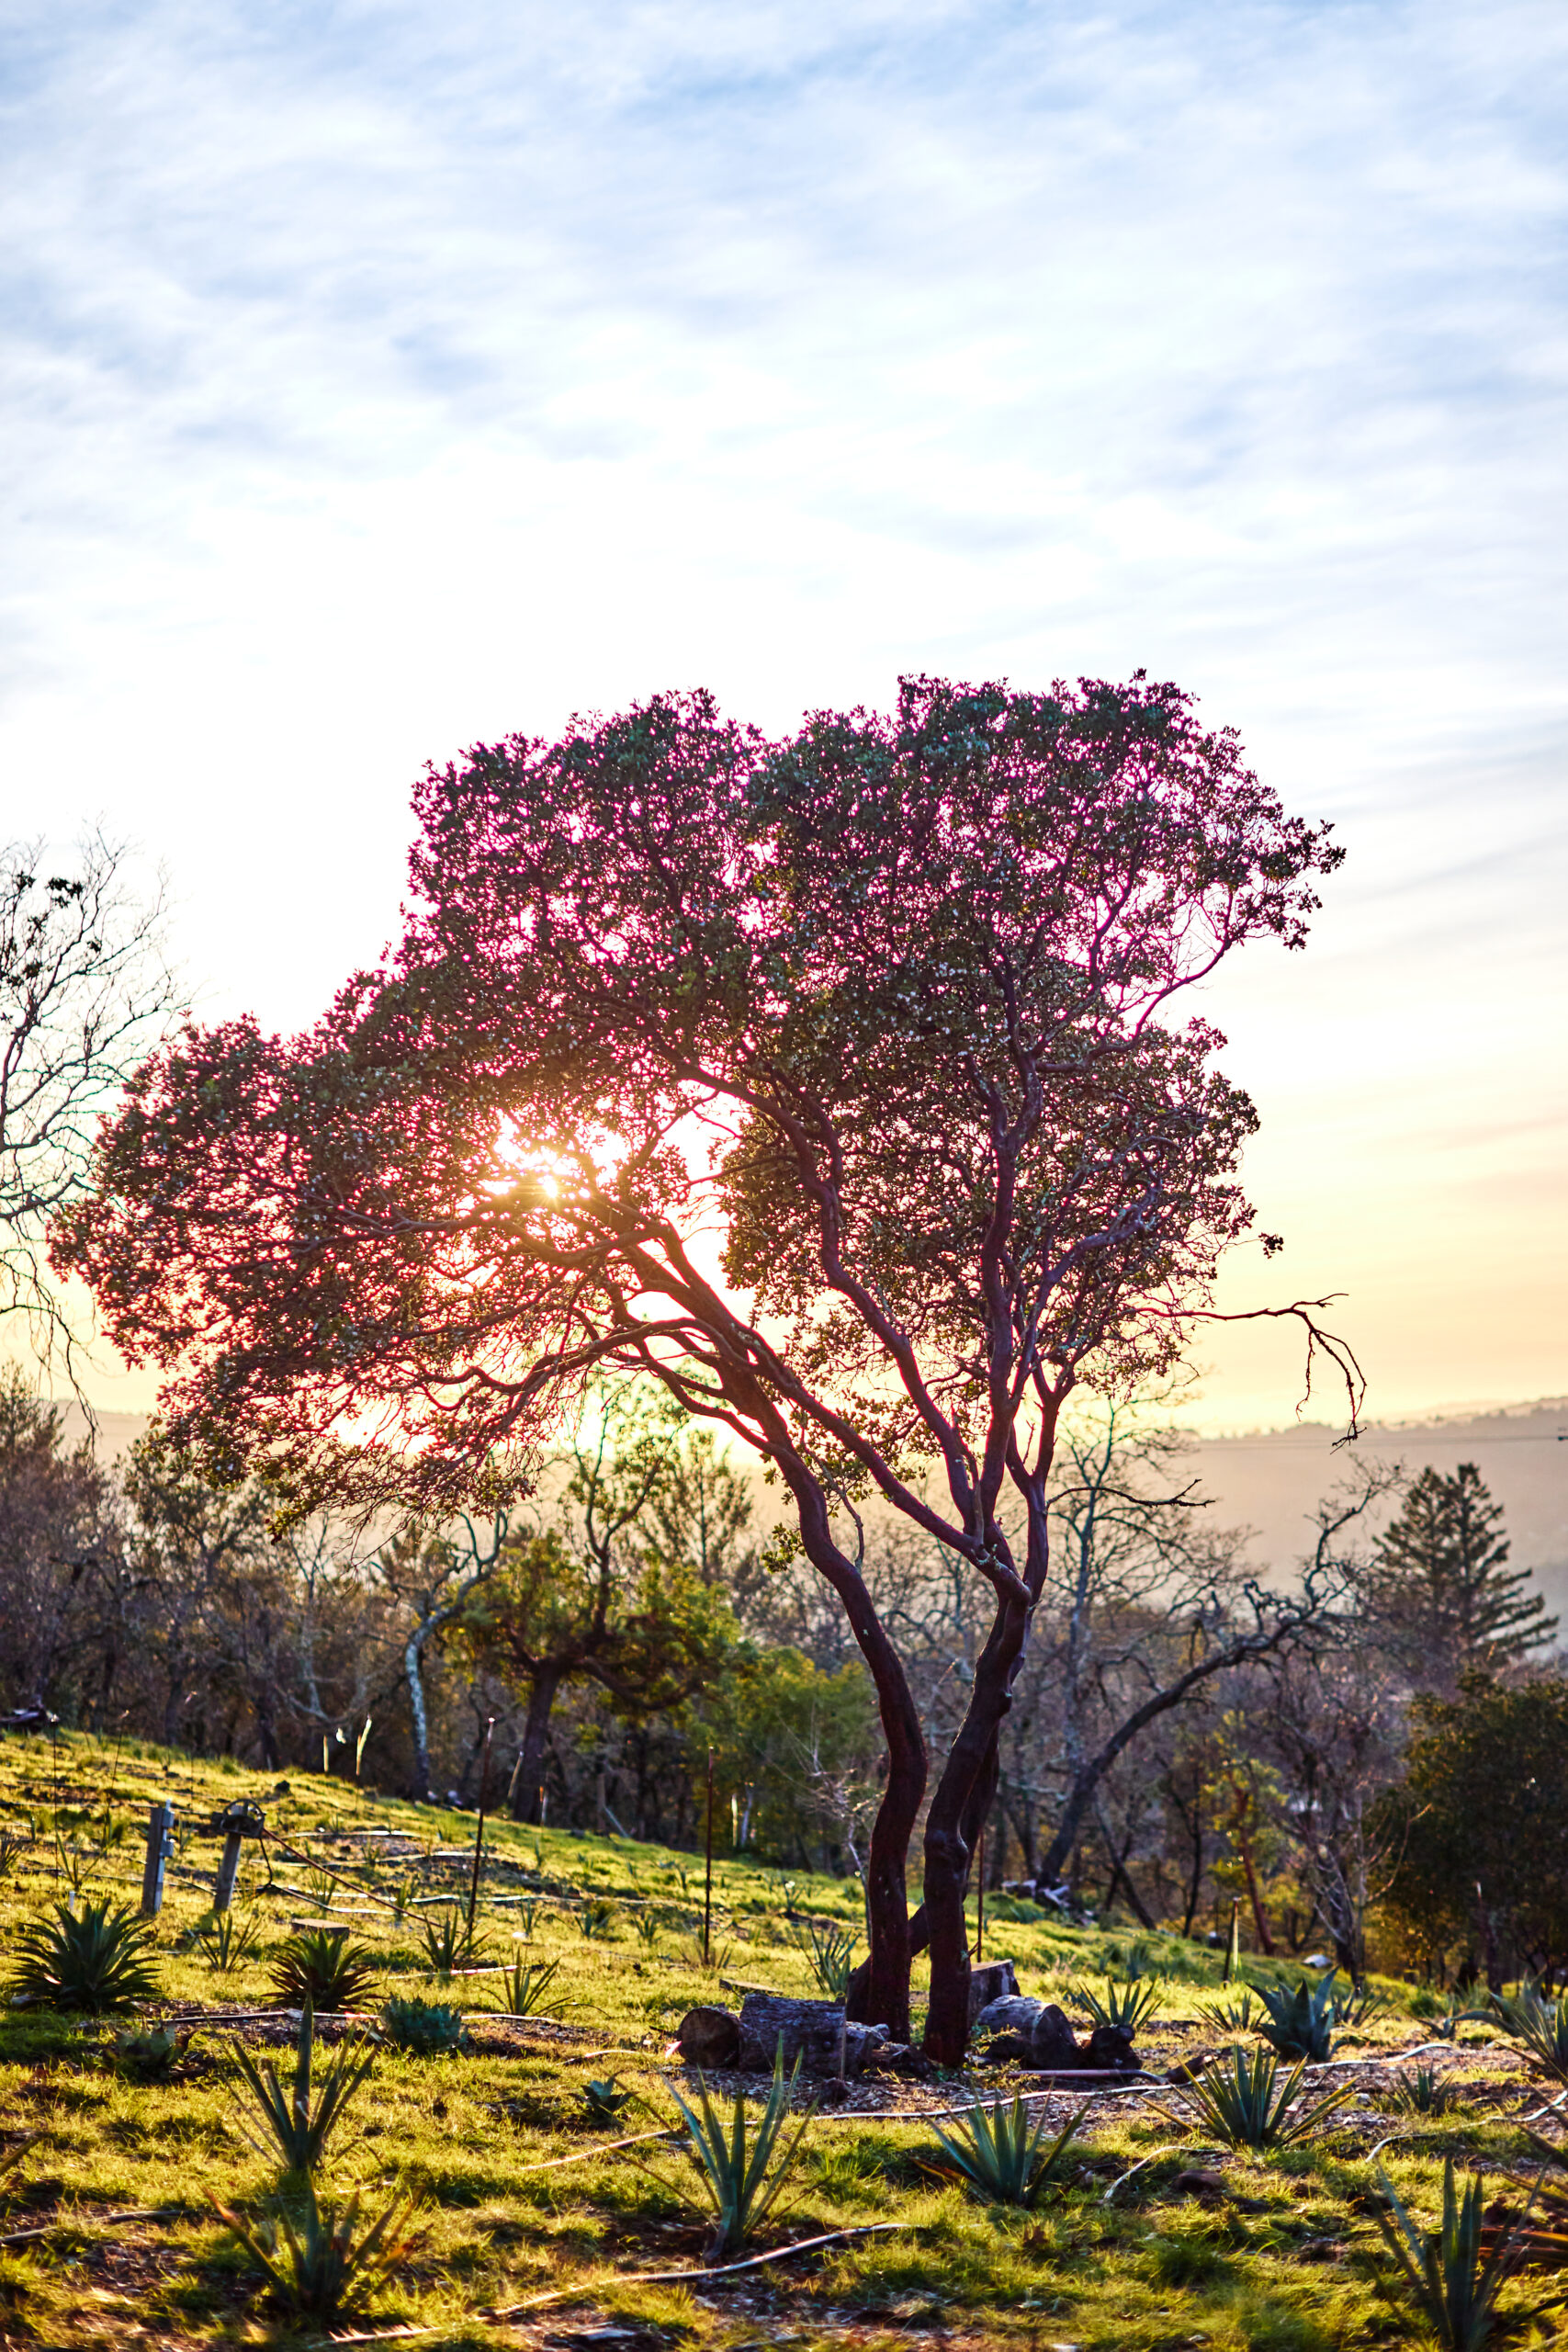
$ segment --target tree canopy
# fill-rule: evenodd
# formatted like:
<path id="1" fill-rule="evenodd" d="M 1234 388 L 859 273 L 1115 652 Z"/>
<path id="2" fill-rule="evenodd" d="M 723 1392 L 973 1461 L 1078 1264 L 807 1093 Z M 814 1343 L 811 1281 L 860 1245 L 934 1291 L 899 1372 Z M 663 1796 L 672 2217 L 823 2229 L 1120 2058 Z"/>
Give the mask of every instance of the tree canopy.
<path id="1" fill-rule="evenodd" d="M 956 1553 L 994 1593 L 995 1621 L 927 1822 L 926 1899 L 932 1941 L 931 2044 L 941 2054 L 966 2025 L 963 1894 L 974 1822 L 1046 1560 L 1045 1489 L 1058 1410 L 1080 1382 L 1114 1389 L 1170 1365 L 1211 1297 L 1218 1261 L 1251 1223 L 1236 1171 L 1253 1106 L 1213 1066 L 1221 1037 L 1176 1001 L 1236 948 L 1262 936 L 1298 947 L 1337 850 L 1246 768 L 1234 733 L 1202 729 L 1186 695 L 1144 677 L 1032 693 L 906 679 L 895 714 L 818 712 L 782 743 L 721 718 L 707 695 L 663 696 L 549 741 L 513 736 L 424 777 L 404 939 L 303 1037 L 281 1041 L 245 1020 L 186 1033 L 148 1066 L 101 1145 L 96 1197 L 64 1222 L 60 1260 L 91 1280 L 118 1345 L 164 1370 L 176 1419 L 220 1460 L 265 1458 L 299 1498 L 440 1510 L 510 1500 L 592 1374 L 614 1369 L 661 1380 L 687 1410 L 729 1427 L 786 1487 L 805 1552 L 840 1597 L 875 1680 L 890 1761 L 870 1859 L 871 2013 L 897 2029 L 907 2018 L 906 1850 L 925 1791 L 926 1758 L 906 1673 L 856 1567 L 853 1506 L 872 1491 Z"/>

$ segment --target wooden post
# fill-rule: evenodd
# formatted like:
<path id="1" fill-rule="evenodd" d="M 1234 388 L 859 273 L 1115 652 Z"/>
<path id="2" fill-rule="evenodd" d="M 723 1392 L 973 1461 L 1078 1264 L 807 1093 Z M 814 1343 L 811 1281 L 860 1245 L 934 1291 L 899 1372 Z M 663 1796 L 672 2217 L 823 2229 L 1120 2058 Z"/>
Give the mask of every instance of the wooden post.
<path id="1" fill-rule="evenodd" d="M 237 1829 L 231 1829 L 226 1835 L 214 1886 L 213 1911 L 220 1916 L 231 1908 L 240 1863 L 243 1841 L 242 1833 Z"/>
<path id="2" fill-rule="evenodd" d="M 163 1902 L 165 1865 L 174 1849 L 172 1834 L 175 1810 L 170 1800 L 151 1805 L 146 1839 L 146 1854 L 141 1905 L 142 1915 L 151 1918 L 158 1914 Z"/>
<path id="3" fill-rule="evenodd" d="M 482 1857 L 482 1842 L 488 1791 L 491 1740 L 495 1717 L 488 1719 L 482 1752 L 480 1792 L 474 1860 L 468 1910 L 468 1925 L 471 1939 L 474 1922 Z"/>
<path id="4" fill-rule="evenodd" d="M 712 1849 L 713 1841 L 714 1753 L 711 1746 L 707 1752 L 706 1779 L 706 1816 L 704 1933 L 703 1947 L 705 1966 L 709 1962 L 711 1947 Z"/>

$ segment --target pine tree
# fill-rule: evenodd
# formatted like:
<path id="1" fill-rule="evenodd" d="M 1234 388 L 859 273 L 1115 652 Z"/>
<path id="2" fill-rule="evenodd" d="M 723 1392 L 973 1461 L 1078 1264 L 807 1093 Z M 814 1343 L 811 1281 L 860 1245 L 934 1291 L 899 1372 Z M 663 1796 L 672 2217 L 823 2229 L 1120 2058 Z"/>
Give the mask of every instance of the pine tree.
<path id="1" fill-rule="evenodd" d="M 1504 1571 L 1511 1546 L 1502 1532 L 1503 1506 L 1494 1501 L 1474 1464 L 1462 1464 L 1451 1477 L 1427 1466 L 1408 1490 L 1401 1513 L 1379 1541 L 1362 1589 L 1367 1605 L 1391 1634 L 1413 1679 L 1428 1688 L 1455 1686 L 1466 1672 L 1495 1672 L 1522 1664 L 1555 1634 L 1559 1621 L 1546 1616 L 1542 1596 L 1524 1591 L 1532 1579 L 1529 1569 Z"/>

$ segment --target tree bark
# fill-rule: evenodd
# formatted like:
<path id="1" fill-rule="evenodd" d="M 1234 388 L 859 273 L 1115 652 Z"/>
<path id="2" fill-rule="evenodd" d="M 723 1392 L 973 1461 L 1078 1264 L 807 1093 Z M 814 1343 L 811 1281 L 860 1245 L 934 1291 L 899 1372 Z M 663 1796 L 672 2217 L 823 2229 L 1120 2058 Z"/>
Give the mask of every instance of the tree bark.
<path id="1" fill-rule="evenodd" d="M 414 1758 L 412 1796 L 415 1802 L 423 1803 L 431 1796 L 428 1718 L 422 1676 L 422 1647 L 428 1627 L 421 1626 L 410 1638 L 405 1648 L 405 1669 L 410 1693 L 412 1732 Z"/>
<path id="2" fill-rule="evenodd" d="M 1022 1600 L 1008 1598 L 1000 1601 L 992 1629 L 976 1667 L 969 1704 L 931 1804 L 925 1836 L 924 1908 L 929 1925 L 931 1959 L 931 1995 L 923 2049 L 935 2063 L 951 2067 L 961 2066 L 967 2045 L 969 2023 L 969 1958 L 964 1906 L 971 1854 L 994 1795 L 998 1761 L 998 1732 L 1011 1703 L 1010 1686 L 1022 1653 L 1031 1611 Z"/>
<path id="3" fill-rule="evenodd" d="M 536 1669 L 531 1683 L 512 1810 L 514 1820 L 537 1826 L 540 1815 L 540 1797 L 550 1715 L 565 1666 L 549 1659 Z"/>

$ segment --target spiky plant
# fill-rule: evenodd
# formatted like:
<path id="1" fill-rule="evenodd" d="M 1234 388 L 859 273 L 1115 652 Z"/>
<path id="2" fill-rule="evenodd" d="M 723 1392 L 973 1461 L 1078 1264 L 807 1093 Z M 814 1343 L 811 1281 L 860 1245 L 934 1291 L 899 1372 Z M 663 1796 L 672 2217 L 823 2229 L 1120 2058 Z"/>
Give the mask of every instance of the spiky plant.
<path id="1" fill-rule="evenodd" d="M 437 2054 L 459 2051 L 467 2045 L 468 2038 L 460 2012 L 450 2005 L 425 2001 L 417 1997 L 389 1996 L 380 2014 L 385 2037 L 400 2050 L 418 2054 Z"/>
<path id="2" fill-rule="evenodd" d="M 434 1917 L 426 1918 L 422 1927 L 427 1960 L 432 1972 L 446 1981 L 459 1967 L 478 1964 L 483 1959 L 483 1939 L 457 1905 L 449 1905 Z"/>
<path id="3" fill-rule="evenodd" d="M 814 2097 L 791 2140 L 780 2148 L 781 2136 L 800 2071 L 799 2055 L 787 2081 L 784 2075 L 782 2035 L 777 2048 L 771 2087 L 753 2132 L 750 2128 L 744 2096 L 737 2093 L 728 2125 L 719 2118 L 704 2076 L 699 2074 L 701 2113 L 677 2091 L 672 2092 L 685 2128 L 684 2152 L 697 2171 L 700 2194 L 716 2217 L 708 2256 L 715 2260 L 743 2244 L 763 2222 L 781 2193 L 818 2103 Z M 635 2150 L 631 2159 L 667 2187 L 662 2175 Z"/>
<path id="4" fill-rule="evenodd" d="M 256 1947 L 257 1930 L 254 1918 L 227 1912 L 215 1915 L 197 1928 L 195 1940 L 215 1973 L 227 1973 L 251 1955 Z"/>
<path id="5" fill-rule="evenodd" d="M 286 2213 L 254 2227 L 207 2192 L 216 2212 L 265 2270 L 276 2296 L 298 2316 L 326 2322 L 349 2314 L 352 2301 L 374 2291 L 389 2272 L 409 2258 L 419 2240 L 405 2233 L 417 2200 L 394 2197 L 375 2222 L 358 2229 L 360 2199 L 356 2192 L 344 2209 L 318 2202 L 313 2185 L 308 2185 L 300 2227 L 297 2230 Z"/>
<path id="6" fill-rule="evenodd" d="M 1262 2150 L 1282 2147 L 1314 2135 L 1332 2114 L 1354 2096 L 1353 2086 L 1345 2086 L 1294 2118 L 1289 2113 L 1304 2073 L 1305 2060 L 1299 2062 L 1281 2086 L 1278 2085 L 1280 2061 L 1272 2052 L 1259 2049 L 1249 2056 L 1238 2047 L 1224 2054 L 1212 2067 L 1182 2086 L 1186 2110 L 1163 2110 L 1178 2125 L 1194 2123 L 1229 2146 Z"/>
<path id="7" fill-rule="evenodd" d="M 606 1939 L 610 1937 L 615 1917 L 615 1905 L 607 1898 L 584 1895 L 579 1913 L 579 1924 L 581 1934 L 587 1940 Z"/>
<path id="8" fill-rule="evenodd" d="M 558 1959 L 526 1964 L 519 1959 L 502 1975 L 503 2014 L 521 2018 L 540 2015 L 546 1992 L 559 1972 L 561 1963 Z"/>
<path id="9" fill-rule="evenodd" d="M 1446 2352 L 1481 2352 L 1517 2330 L 1507 2325 L 1497 2307 L 1502 2291 L 1526 2258 L 1525 2238 L 1529 2209 L 1511 2231 L 1492 2233 L 1490 2248 L 1485 2244 L 1483 2184 L 1479 2175 L 1470 2178 L 1461 2196 L 1457 2195 L 1452 2156 L 1445 2160 L 1442 2220 L 1437 2232 L 1423 2231 L 1415 2223 L 1382 2166 L 1377 2177 L 1393 2216 L 1373 2209 L 1379 2230 L 1397 2260 L 1417 2310 Z"/>
<path id="10" fill-rule="evenodd" d="M 1527 1979 L 1517 1996 L 1491 1995 L 1491 2007 L 1506 2034 L 1522 2042 L 1538 2063 L 1558 2081 L 1568 2083 L 1568 1995 L 1551 2000 L 1543 1996 L 1537 1985 Z"/>
<path id="11" fill-rule="evenodd" d="M 1330 2059 L 1333 2047 L 1333 2029 L 1345 2016 L 1335 1996 L 1335 1973 L 1331 1968 L 1312 1986 L 1304 1978 L 1293 1988 L 1263 1986 L 1259 1996 L 1268 2016 L 1258 2022 L 1257 2032 L 1284 2058 L 1323 2064 Z"/>
<path id="12" fill-rule="evenodd" d="M 234 2055 L 264 2127 L 281 2155 L 285 2170 L 310 2175 L 320 2162 L 327 2141 L 372 2069 L 374 2054 L 356 2045 L 344 2050 L 326 2066 L 312 2101 L 314 2009 L 308 2000 L 303 2006 L 297 2037 L 294 2080 L 287 2093 L 270 2059 L 255 2063 L 243 2045 L 236 2044 Z M 251 2141 L 263 2154 L 269 2153 L 261 2143 Z"/>
<path id="13" fill-rule="evenodd" d="M 1440 2116 L 1454 2105 L 1460 2095 L 1455 2087 L 1444 2083 L 1435 2068 L 1429 2064 L 1417 2064 L 1411 2070 L 1397 2076 L 1389 2095 L 1388 2105 L 1392 2111 L 1425 2116 Z"/>
<path id="14" fill-rule="evenodd" d="M 581 2087 L 588 2119 L 595 2123 L 609 2126 L 619 2122 L 627 2109 L 638 2102 L 636 2091 L 619 2087 L 615 2076 L 587 2080 Z"/>
<path id="15" fill-rule="evenodd" d="M 1215 2023 L 1232 2031 L 1249 2031 L 1253 2030 L 1258 2005 L 1253 1990 L 1247 1986 L 1237 1999 L 1214 2002 L 1207 2005 L 1205 2015 Z"/>
<path id="16" fill-rule="evenodd" d="M 152 1927 L 123 1907 L 111 1910 L 108 1897 L 96 1903 L 56 1905 L 54 1917 L 26 1923 L 17 1935 L 15 1962 L 6 1986 L 17 2006 L 29 2005 L 110 2015 L 160 1997 L 161 1987 L 149 1962 L 155 1939 Z"/>
<path id="17" fill-rule="evenodd" d="M 113 2061 L 117 2070 L 131 2077 L 146 2081 L 167 2079 L 177 2059 L 185 2053 L 194 2035 L 195 2028 L 164 2025 L 145 2030 L 132 2025 L 123 2028 L 115 2035 Z"/>
<path id="18" fill-rule="evenodd" d="M 645 1951 L 651 1953 L 657 1947 L 660 1932 L 660 1923 L 657 1914 L 650 1909 L 646 1909 L 638 1913 L 635 1923 L 637 1936 Z"/>
<path id="19" fill-rule="evenodd" d="M 808 1918 L 794 1922 L 788 1931 L 788 1941 L 803 1955 L 811 1970 L 819 1992 L 830 1999 L 843 2000 L 854 1967 L 857 1939 L 853 1932 L 831 1921 Z"/>
<path id="20" fill-rule="evenodd" d="M 302 2008 L 307 2003 L 320 2014 L 355 2008 L 374 1985 L 379 1972 L 377 1956 L 368 1947 L 353 1943 L 343 1931 L 328 1928 L 313 1928 L 298 1931 L 278 1947 L 268 1971 L 272 1985 L 281 2006 Z"/>
<path id="21" fill-rule="evenodd" d="M 1103 2001 L 1088 1984 L 1074 1984 L 1067 1997 L 1089 2014 L 1096 2025 L 1136 2030 L 1158 2007 L 1162 1988 L 1158 1982 L 1140 1975 L 1120 1980 L 1108 1973 Z"/>
<path id="22" fill-rule="evenodd" d="M 1047 2149 L 1043 2144 L 1045 2120 L 1043 2112 L 1032 2129 L 1023 2099 L 1015 2092 L 1010 2104 L 974 2102 L 962 2120 L 968 2139 L 962 2143 L 938 2127 L 932 2127 L 947 2156 L 975 2193 L 987 2202 L 1027 2208 L 1033 2204 L 1082 2122 L 1092 2101 L 1084 2101 Z"/>

